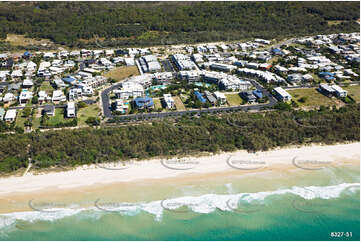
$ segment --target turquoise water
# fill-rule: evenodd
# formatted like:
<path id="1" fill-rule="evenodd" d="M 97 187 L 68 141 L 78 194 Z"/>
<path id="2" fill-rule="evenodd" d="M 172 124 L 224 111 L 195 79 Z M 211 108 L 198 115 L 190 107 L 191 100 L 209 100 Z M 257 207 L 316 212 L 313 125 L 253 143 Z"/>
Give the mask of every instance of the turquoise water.
<path id="1" fill-rule="evenodd" d="M 208 83 L 198 82 L 194 82 L 194 85 L 202 87 L 205 86 L 205 87 L 209 87 L 212 85 Z"/>
<path id="2" fill-rule="evenodd" d="M 5 240 L 281 240 L 285 241 L 296 240 L 360 240 L 360 207 L 359 168 L 339 167 L 325 169 L 321 171 L 310 171 L 282 174 L 259 174 L 255 176 L 243 176 L 236 174 L 210 180 L 202 178 L 185 182 L 170 181 L 163 185 L 145 184 L 134 190 L 138 201 L 128 202 L 107 195 L 89 208 L 73 207 L 52 212 L 50 210 L 13 213 L 0 215 L 0 239 Z M 331 232 L 344 232 L 340 238 L 331 237 Z M 157 197 L 168 198 L 157 201 Z M 156 185 L 162 194 L 156 195 L 158 191 Z M 130 192 L 123 189 L 117 192 Z M 151 200 L 144 200 L 149 196 Z"/>

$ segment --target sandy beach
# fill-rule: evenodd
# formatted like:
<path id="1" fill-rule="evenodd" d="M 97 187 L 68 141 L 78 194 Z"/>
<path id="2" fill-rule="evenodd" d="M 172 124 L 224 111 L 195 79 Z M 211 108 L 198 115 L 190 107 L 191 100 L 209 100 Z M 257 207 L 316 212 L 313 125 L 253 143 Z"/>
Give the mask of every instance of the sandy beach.
<path id="1" fill-rule="evenodd" d="M 347 164 L 359 164 L 360 156 L 360 143 L 326 145 L 317 145 L 277 149 L 265 152 L 249 153 L 246 151 L 241 151 L 219 154 L 210 156 L 192 157 L 181 159 L 172 159 L 164 160 L 156 159 L 145 161 L 141 161 L 131 162 L 125 165 L 121 164 L 115 164 L 84 166 L 68 171 L 47 173 L 43 174 L 33 175 L 31 169 L 25 176 L 15 177 L 0 178 L 0 195 L 4 196 L 13 193 L 24 193 L 57 188 L 58 189 L 68 189 L 93 186 L 100 186 L 105 184 L 135 182 L 139 181 L 189 176 L 201 176 L 216 173 L 221 173 L 230 172 L 242 174 L 253 172 L 258 172 L 277 169 L 291 169 L 314 170 L 321 169 L 328 166 L 337 166 Z"/>

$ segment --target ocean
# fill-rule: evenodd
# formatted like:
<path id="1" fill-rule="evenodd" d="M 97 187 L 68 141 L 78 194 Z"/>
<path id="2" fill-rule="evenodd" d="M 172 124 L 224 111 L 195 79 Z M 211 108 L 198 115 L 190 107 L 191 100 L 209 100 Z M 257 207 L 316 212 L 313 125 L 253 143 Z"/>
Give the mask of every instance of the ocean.
<path id="1" fill-rule="evenodd" d="M 41 196 L 37 197 L 35 191 L 32 199 L 20 205 L 28 208 L 24 211 L 9 212 L 0 214 L 0 240 L 169 240 L 279 240 L 283 241 L 302 240 L 360 240 L 360 188 L 359 166 L 330 167 L 318 170 L 266 171 L 250 174 L 234 173 L 215 176 L 194 176 L 190 179 L 170 179 L 165 182 L 156 180 L 133 184 L 122 184 L 90 190 L 80 190 L 66 195 L 51 197 Z M 11 201 L 13 206 L 16 201 Z"/>

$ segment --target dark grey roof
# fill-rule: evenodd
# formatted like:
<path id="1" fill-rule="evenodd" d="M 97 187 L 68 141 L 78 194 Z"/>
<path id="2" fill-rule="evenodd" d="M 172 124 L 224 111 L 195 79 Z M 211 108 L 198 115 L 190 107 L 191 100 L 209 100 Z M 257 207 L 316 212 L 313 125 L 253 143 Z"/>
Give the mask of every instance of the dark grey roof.
<path id="1" fill-rule="evenodd" d="M 54 112 L 55 110 L 55 106 L 53 105 L 45 105 L 43 109 L 44 112 Z"/>

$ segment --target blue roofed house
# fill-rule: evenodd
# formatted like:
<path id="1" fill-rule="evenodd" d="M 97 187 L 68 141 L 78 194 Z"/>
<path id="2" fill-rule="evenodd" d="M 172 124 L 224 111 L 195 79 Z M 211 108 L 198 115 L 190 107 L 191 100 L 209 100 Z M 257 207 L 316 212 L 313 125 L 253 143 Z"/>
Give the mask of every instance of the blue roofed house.
<path id="1" fill-rule="evenodd" d="M 254 97 L 255 95 L 257 99 L 262 99 L 263 97 L 262 91 L 260 90 L 254 90 L 253 93 Z"/>
<path id="2" fill-rule="evenodd" d="M 134 99 L 134 104 L 137 109 L 152 108 L 154 105 L 153 99 L 151 97 L 145 96 L 147 97 L 138 97 Z"/>
<path id="3" fill-rule="evenodd" d="M 272 53 L 275 55 L 279 55 L 283 56 L 285 54 L 282 50 L 278 48 L 274 48 L 273 50 L 272 48 Z"/>
<path id="4" fill-rule="evenodd" d="M 319 74 L 319 76 L 327 81 L 331 81 L 335 80 L 334 73 L 328 72 L 319 72 L 318 76 Z"/>
<path id="5" fill-rule="evenodd" d="M 76 80 L 77 79 L 73 77 L 69 75 L 69 76 L 62 78 L 62 80 L 66 83 L 73 85 L 75 84 Z"/>
<path id="6" fill-rule="evenodd" d="M 206 103 L 206 99 L 204 98 L 202 94 L 197 91 L 194 91 L 194 93 L 198 99 L 201 103 Z"/>
<path id="7" fill-rule="evenodd" d="M 29 58 L 33 55 L 28 51 L 25 51 L 23 55 L 24 58 Z"/>

